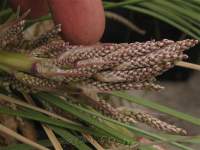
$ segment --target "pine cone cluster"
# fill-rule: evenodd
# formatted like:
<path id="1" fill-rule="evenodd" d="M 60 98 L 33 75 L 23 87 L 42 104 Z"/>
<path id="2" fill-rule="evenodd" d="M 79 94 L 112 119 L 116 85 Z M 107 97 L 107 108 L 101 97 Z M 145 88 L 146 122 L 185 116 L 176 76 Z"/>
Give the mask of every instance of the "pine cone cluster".
<path id="1" fill-rule="evenodd" d="M 0 72 L 0 86 L 10 90 L 16 89 L 15 90 L 31 93 L 41 91 L 52 91 L 70 89 L 84 89 L 86 88 L 92 91 L 103 92 L 117 91 L 134 89 L 139 90 L 147 89 L 152 90 L 158 90 L 163 89 L 163 87 L 155 83 L 155 77 L 172 68 L 176 62 L 188 58 L 184 51 L 194 46 L 200 42 L 198 40 L 190 39 L 175 42 L 175 41 L 165 39 L 160 41 L 153 40 L 145 42 L 126 43 L 114 44 L 110 43 L 104 44 L 99 44 L 87 46 L 79 45 L 71 45 L 68 43 L 63 41 L 59 35 L 62 26 L 57 25 L 50 31 L 40 36 L 36 39 L 30 40 L 25 39 L 24 34 L 23 35 L 26 20 L 25 19 L 25 15 L 12 22 L 6 23 L 0 26 L 0 52 L 12 52 L 25 55 L 29 58 L 35 60 L 28 72 L 23 72 L 16 69 L 10 73 Z M 121 112 L 103 100 L 94 100 L 91 105 L 93 108 L 114 119 L 126 123 L 134 123 L 137 121 L 147 124 L 152 127 L 169 132 L 179 134 L 186 134 L 185 130 L 164 122 L 147 114 L 141 113 L 136 113 L 132 112 L 127 114 Z"/>
<path id="2" fill-rule="evenodd" d="M 179 61 L 187 58 L 187 55 L 182 52 L 198 44 L 199 40 L 189 39 L 175 42 L 171 40 L 166 39 L 159 41 L 151 40 L 153 41 L 115 44 L 110 43 L 106 44 L 100 44 L 88 46 L 78 45 L 71 45 L 65 42 L 60 38 L 58 33 L 61 31 L 61 26 L 57 25 L 50 31 L 31 41 L 25 39 L 23 35 L 25 23 L 24 16 L 22 17 L 10 23 L 5 24 L 1 26 L 0 43 L 1 50 L 13 51 L 19 53 L 23 53 L 27 54 L 27 57 L 33 58 L 39 60 L 35 65 L 34 63 L 32 70 L 33 70 L 32 74 L 21 73 L 19 78 L 19 73 L 12 74 L 12 80 L 10 80 L 11 86 L 13 82 L 13 79 L 25 87 L 29 87 L 29 89 L 44 90 L 61 88 L 59 86 L 64 87 L 63 84 L 73 83 L 78 87 L 84 86 L 98 90 L 103 92 L 107 91 L 139 89 L 148 89 L 159 90 L 164 88 L 155 84 L 155 77 L 161 74 L 174 66 L 176 61 Z"/>

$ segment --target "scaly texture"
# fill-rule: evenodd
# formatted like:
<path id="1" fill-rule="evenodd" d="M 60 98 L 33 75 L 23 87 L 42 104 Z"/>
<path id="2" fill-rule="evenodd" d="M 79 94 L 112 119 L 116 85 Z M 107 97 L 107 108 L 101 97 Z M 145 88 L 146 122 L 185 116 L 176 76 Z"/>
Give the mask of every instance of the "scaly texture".
<path id="1" fill-rule="evenodd" d="M 105 115 L 119 121 L 126 123 L 133 123 L 133 124 L 137 122 L 132 117 L 125 115 L 115 108 L 113 107 L 108 103 L 104 100 L 100 99 L 102 100 L 94 100 L 94 104 L 93 107 L 97 110 L 101 112 Z"/>
<path id="2" fill-rule="evenodd" d="M 150 81 L 138 83 L 136 82 L 127 82 L 111 83 L 103 82 L 92 80 L 87 80 L 82 82 L 83 85 L 88 86 L 93 89 L 96 89 L 101 92 L 118 91 L 131 90 L 135 89 L 136 90 L 159 90 L 163 89 L 163 87 L 159 85 L 155 84 Z"/>
<path id="3" fill-rule="evenodd" d="M 115 65 L 117 65 L 125 61 L 129 61 L 132 57 L 137 57 L 142 56 L 147 54 L 158 50 L 174 42 L 169 40 L 164 40 L 162 41 L 156 41 L 158 42 L 153 41 L 149 41 L 145 43 L 139 43 L 139 42 L 127 44 L 126 43 L 122 44 L 122 46 L 116 51 L 107 55 L 104 59 L 107 60 L 115 62 L 114 66 Z"/>
<path id="4" fill-rule="evenodd" d="M 15 78 L 15 77 L 7 75 L 7 76 L 0 77 L 0 83 L 1 87 L 3 87 L 8 91 L 10 91 L 14 89 L 15 90 L 22 91 L 26 93 L 35 92 L 35 90 L 31 87 L 27 85 L 24 84 Z"/>
<path id="5" fill-rule="evenodd" d="M 175 65 L 171 63 L 165 63 L 167 64 L 155 65 L 151 67 L 140 68 L 131 70 L 119 71 L 106 71 L 99 73 L 94 76 L 97 80 L 104 82 L 126 82 L 130 81 L 135 82 L 143 82 L 161 74 L 165 71 L 173 67 Z"/>
<path id="6" fill-rule="evenodd" d="M 40 47 L 38 47 L 34 49 L 30 52 L 30 55 L 35 57 L 50 58 L 54 58 L 58 56 L 66 51 L 66 47 L 68 46 L 68 43 L 63 42 L 65 41 L 60 40 L 56 40 L 49 43 L 50 44 L 43 45 Z"/>
<path id="7" fill-rule="evenodd" d="M 59 36 L 58 35 L 58 34 L 61 30 L 61 25 L 56 25 L 53 29 L 48 32 L 44 34 L 42 34 L 42 35 L 32 42 L 31 41 L 30 47 L 32 48 L 36 48 L 48 43 L 49 41 Z"/>
<path id="8" fill-rule="evenodd" d="M 101 99 L 102 100 L 93 100 L 93 104 L 91 104 L 95 109 L 101 112 L 105 115 L 114 119 L 125 123 L 129 123 L 134 124 L 138 121 L 146 124 L 153 128 L 170 133 L 184 135 L 188 134 L 187 133 L 187 131 L 181 128 L 179 128 L 175 126 L 160 120 L 159 119 L 148 114 L 143 112 L 123 111 L 121 111 L 113 107 L 107 102 L 106 101 Z"/>
<path id="9" fill-rule="evenodd" d="M 63 63 L 69 64 L 73 64 L 77 61 L 93 58 L 103 57 L 112 52 L 115 51 L 121 47 L 120 45 L 116 44 L 102 44 L 102 45 L 86 46 L 75 46 L 70 49 L 74 49 L 74 51 L 68 52 L 65 53 L 60 56 L 59 61 Z"/>
<path id="10" fill-rule="evenodd" d="M 144 56 L 138 57 L 133 57 L 129 62 L 125 62 L 122 64 L 116 67 L 115 70 L 125 70 L 129 69 L 147 67 L 162 63 L 173 62 L 185 59 L 187 58 L 187 55 L 183 54 L 183 51 L 197 44 L 199 40 L 195 40 L 191 39 L 192 40 L 187 39 L 189 40 L 183 40 L 182 42 L 178 42 L 167 46 L 163 48 L 158 51 L 153 52 L 148 54 Z"/>
<path id="11" fill-rule="evenodd" d="M 115 44 L 110 44 L 112 43 L 98 45 L 83 47 L 85 46 L 81 46 L 77 48 L 77 46 L 75 46 L 75 52 L 65 53 L 60 57 L 59 61 L 66 64 L 73 64 L 78 61 L 88 59 L 94 58 L 105 57 L 104 59 L 108 61 L 115 61 L 122 58 L 122 57 L 126 58 L 127 56 L 128 55 L 141 56 L 151 52 L 157 50 L 162 47 L 166 46 L 169 44 L 173 43 L 173 41 L 168 40 L 164 39 L 163 41 L 157 41 L 159 42 L 151 41 L 144 43 L 138 43 L 140 42 L 133 43 L 127 44 L 129 43 Z"/>
<path id="12" fill-rule="evenodd" d="M 14 75 L 16 79 L 20 81 L 22 83 L 26 85 L 39 90 L 39 89 L 44 90 L 49 90 L 58 89 L 64 85 L 60 83 L 55 81 L 43 78 L 41 78 L 30 75 L 20 72 L 17 73 L 14 74 L 16 75 Z"/>
<path id="13" fill-rule="evenodd" d="M 43 78 L 37 77 L 27 74 L 20 72 L 18 72 L 13 75 L 15 76 L 11 76 L 1 77 L 0 81 L 1 85 L 2 86 L 6 86 L 7 88 L 7 90 L 14 89 L 19 91 L 23 91 L 27 93 L 39 91 L 53 91 L 64 88 L 65 86 L 66 85 L 60 82 L 55 81 Z"/>
<path id="14" fill-rule="evenodd" d="M 20 35 L 20 38 L 22 34 L 21 34 L 24 28 L 25 24 L 25 20 L 21 20 L 21 21 L 14 23 L 4 32 L 0 34 L 0 48 L 4 48 L 16 40 Z"/>
<path id="15" fill-rule="evenodd" d="M 185 135 L 187 134 L 187 131 L 181 128 L 179 128 L 174 125 L 172 125 L 163 121 L 159 120 L 159 119 L 152 116 L 146 113 L 141 112 L 137 112 L 129 111 L 130 112 L 126 112 L 125 114 L 133 118 L 138 121 L 146 124 L 156 129 L 160 129 L 159 130 L 167 132 L 176 134 Z"/>

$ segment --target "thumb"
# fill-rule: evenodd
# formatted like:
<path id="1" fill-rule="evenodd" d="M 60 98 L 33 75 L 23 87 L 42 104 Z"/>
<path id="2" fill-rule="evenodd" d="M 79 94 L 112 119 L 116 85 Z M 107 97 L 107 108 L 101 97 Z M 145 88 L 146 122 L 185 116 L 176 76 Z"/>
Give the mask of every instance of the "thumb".
<path id="1" fill-rule="evenodd" d="M 48 0 L 49 4 L 50 7 L 52 12 L 53 18 L 56 24 L 61 24 L 62 26 L 62 36 L 64 40 L 68 41 L 72 44 L 81 44 L 85 45 L 94 44 L 99 41 L 103 34 L 105 27 L 105 18 L 103 6 L 101 0 L 58 0 L 60 1 L 52 0 Z"/>

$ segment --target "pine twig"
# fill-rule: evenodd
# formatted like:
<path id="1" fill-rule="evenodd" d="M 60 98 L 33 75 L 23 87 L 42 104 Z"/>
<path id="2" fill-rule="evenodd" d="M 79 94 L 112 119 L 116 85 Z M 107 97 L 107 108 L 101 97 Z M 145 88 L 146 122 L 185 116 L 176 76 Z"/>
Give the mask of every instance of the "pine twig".
<path id="1" fill-rule="evenodd" d="M 182 61 L 179 61 L 174 64 L 177 66 L 178 66 L 186 68 L 195 70 L 200 71 L 200 65 L 195 64 Z"/>

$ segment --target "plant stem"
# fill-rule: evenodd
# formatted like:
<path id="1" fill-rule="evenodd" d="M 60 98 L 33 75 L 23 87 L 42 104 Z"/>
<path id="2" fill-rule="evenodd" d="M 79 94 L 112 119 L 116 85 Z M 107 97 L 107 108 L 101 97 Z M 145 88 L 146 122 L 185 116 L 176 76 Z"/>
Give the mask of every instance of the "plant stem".
<path id="1" fill-rule="evenodd" d="M 26 55 L 17 53 L 10 52 L 0 51 L 0 65 L 3 66 L 11 68 L 15 70 L 23 71 L 27 72 L 31 72 L 35 63 L 36 63 L 36 60 L 33 59 Z"/>
<path id="2" fill-rule="evenodd" d="M 191 69 L 195 70 L 200 71 L 200 65 L 190 63 L 182 61 L 179 61 L 175 63 L 176 65 L 177 66 L 178 66 Z"/>

